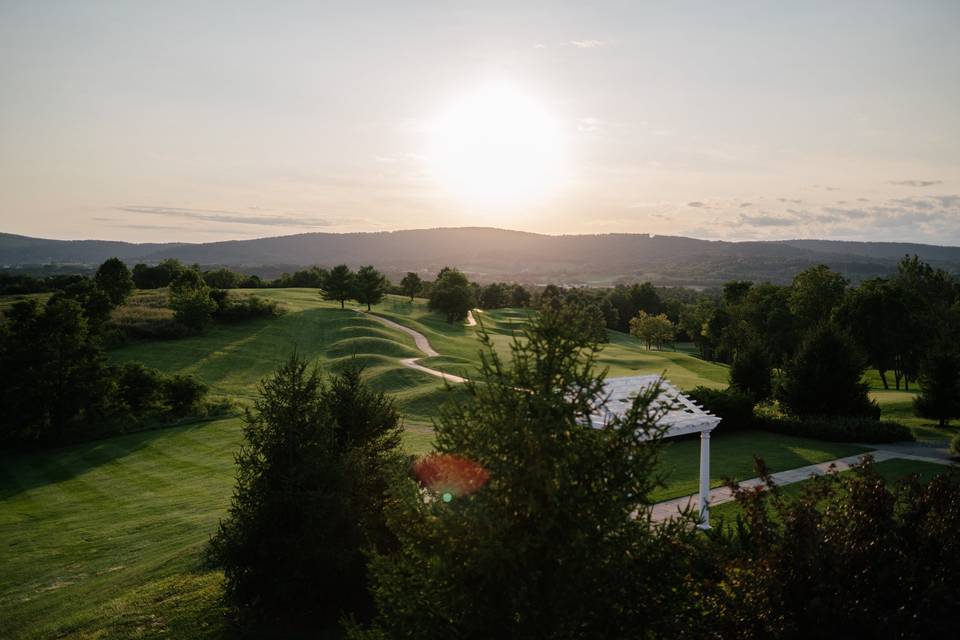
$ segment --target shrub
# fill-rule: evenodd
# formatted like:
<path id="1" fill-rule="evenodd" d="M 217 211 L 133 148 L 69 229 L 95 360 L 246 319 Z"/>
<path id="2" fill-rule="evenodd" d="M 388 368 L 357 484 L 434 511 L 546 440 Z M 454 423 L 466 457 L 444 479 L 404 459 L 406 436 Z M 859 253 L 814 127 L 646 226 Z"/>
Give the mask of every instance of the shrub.
<path id="1" fill-rule="evenodd" d="M 282 316 L 283 310 L 276 301 L 268 300 L 255 296 L 248 296 L 236 300 L 228 298 L 214 314 L 215 319 L 225 322 L 239 322 L 252 319 Z"/>
<path id="2" fill-rule="evenodd" d="M 905 426 L 897 422 L 876 420 L 868 418 L 821 418 L 813 417 L 801 419 L 787 417 L 781 419 L 761 417 L 755 421 L 755 427 L 768 431 L 829 441 L 842 442 L 886 443 L 915 440 L 913 433 Z"/>
<path id="3" fill-rule="evenodd" d="M 702 386 L 698 386 L 686 394 L 701 405 L 708 411 L 722 418 L 722 425 L 725 431 L 733 429 L 742 429 L 752 427 L 754 422 L 754 401 L 751 395 L 740 390 L 732 388 L 720 390 Z"/>
<path id="4" fill-rule="evenodd" d="M 956 607 L 960 590 L 960 538 L 954 534 L 960 526 L 960 473 L 953 469 L 923 484 L 915 477 L 888 485 L 869 462 L 850 472 L 819 477 L 806 482 L 799 498 L 789 499 L 771 482 L 764 492 L 745 487 L 734 492 L 743 514 L 736 527 L 716 528 L 711 534 L 714 573 L 704 585 L 702 618 L 711 630 L 703 636 L 721 638 L 817 638 L 842 630 L 857 638 L 944 638 L 956 635 Z"/>
<path id="5" fill-rule="evenodd" d="M 383 516 L 387 475 L 402 463 L 400 418 L 391 400 L 364 384 L 359 369 L 352 368 L 324 387 L 316 371 L 308 371 L 306 362 L 295 356 L 260 386 L 260 395 L 246 415 L 244 430 L 245 441 L 237 457 L 238 471 L 237 482 L 227 519 L 222 522 L 210 545 L 211 558 L 224 567 L 226 596 L 239 618 L 250 630 L 270 626 L 271 637 L 302 637 L 293 631 L 309 631 L 309 637 L 333 637 L 342 615 L 365 621 L 372 612 L 367 588 L 365 548 L 382 550 L 394 543 Z"/>
<path id="6" fill-rule="evenodd" d="M 960 456 L 960 433 L 956 433 L 952 438 L 950 442 L 950 452 L 955 456 Z"/>
<path id="7" fill-rule="evenodd" d="M 123 402 L 132 414 L 140 415 L 157 406 L 161 398 L 162 386 L 160 373 L 153 369 L 149 369 L 138 363 L 127 363 L 115 370 L 119 395 Z"/>
<path id="8" fill-rule="evenodd" d="M 174 319 L 192 329 L 201 330 L 208 324 L 218 305 L 211 298 L 209 289 L 199 272 L 191 269 L 181 272 L 171 284 L 170 289 L 170 305 L 174 312 Z"/>
<path id="9" fill-rule="evenodd" d="M 206 385 L 191 376 L 185 375 L 174 375 L 163 380 L 161 387 L 162 398 L 171 413 L 175 415 L 185 415 L 191 412 L 206 396 L 208 389 Z"/>

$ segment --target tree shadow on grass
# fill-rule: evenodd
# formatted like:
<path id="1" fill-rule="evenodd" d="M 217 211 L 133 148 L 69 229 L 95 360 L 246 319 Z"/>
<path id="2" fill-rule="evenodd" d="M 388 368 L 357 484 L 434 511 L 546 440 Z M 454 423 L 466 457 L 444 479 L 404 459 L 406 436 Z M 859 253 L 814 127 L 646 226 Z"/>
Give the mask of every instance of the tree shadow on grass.
<path id="1" fill-rule="evenodd" d="M 42 450 L 13 450 L 0 453 L 0 502 L 35 489 L 68 481 L 101 466 L 123 458 L 145 448 L 158 438 L 201 428 L 214 420 L 206 419 L 184 425 L 161 428 L 105 438 L 82 443 Z"/>

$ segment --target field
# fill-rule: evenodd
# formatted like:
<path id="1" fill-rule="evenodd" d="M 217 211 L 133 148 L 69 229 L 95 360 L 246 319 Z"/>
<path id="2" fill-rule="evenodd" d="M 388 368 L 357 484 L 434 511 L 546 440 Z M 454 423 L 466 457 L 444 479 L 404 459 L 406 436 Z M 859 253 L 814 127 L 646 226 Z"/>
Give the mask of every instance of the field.
<path id="1" fill-rule="evenodd" d="M 181 638 L 222 637 L 224 630 L 219 602 L 221 574 L 203 566 L 203 547 L 227 509 L 234 479 L 233 457 L 241 440 L 240 419 L 235 417 L 122 436 L 53 451 L 0 456 L 0 637 L 133 638 L 163 636 Z M 436 377 L 404 367 L 400 359 L 421 357 L 411 336 L 384 325 L 357 310 L 322 301 L 314 289 L 257 290 L 257 294 L 280 302 L 288 312 L 280 318 L 213 327 L 202 336 L 166 341 L 136 342 L 109 352 L 112 362 L 138 361 L 167 372 L 192 373 L 210 385 L 212 393 L 249 403 L 257 394 L 257 383 L 295 351 L 329 373 L 354 363 L 362 364 L 371 383 L 394 396 L 404 416 L 408 451 L 428 451 L 432 441 L 431 423 L 440 404 L 455 394 Z M 858 446 L 747 431 L 723 433 L 721 426 L 712 441 L 712 485 L 753 476 L 753 454 L 762 456 L 774 472 L 862 452 Z M 425 334 L 440 355 L 420 361 L 426 366 L 457 374 L 471 373 L 477 367 L 479 345 L 474 327 L 448 324 L 427 310 L 423 301 L 391 297 L 373 311 Z M 728 370 L 681 351 L 649 352 L 630 336 L 613 333 L 599 361 L 614 375 L 661 372 L 680 387 L 725 385 Z M 696 492 L 699 441 L 686 439 L 666 443 L 660 465 L 665 484 L 653 496 L 658 501 Z M 477 314 L 501 354 L 508 358 L 510 336 L 528 320 L 523 310 L 500 310 Z M 885 392 L 884 411 L 902 412 L 910 401 L 909 394 Z"/>

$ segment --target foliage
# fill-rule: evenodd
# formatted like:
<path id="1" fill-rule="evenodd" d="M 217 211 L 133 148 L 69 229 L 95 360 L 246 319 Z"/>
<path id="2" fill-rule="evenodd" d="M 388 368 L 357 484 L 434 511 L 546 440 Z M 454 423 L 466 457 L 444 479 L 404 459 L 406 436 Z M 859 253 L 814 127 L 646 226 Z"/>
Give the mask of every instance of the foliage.
<path id="1" fill-rule="evenodd" d="M 228 295 L 224 297 L 222 304 L 218 302 L 218 308 L 213 315 L 214 319 L 225 322 L 239 322 L 259 318 L 266 318 L 277 317 L 283 314 L 283 310 L 277 302 L 254 295 L 235 297 Z"/>
<path id="2" fill-rule="evenodd" d="M 940 427 L 944 427 L 951 419 L 960 417 L 960 355 L 955 344 L 949 343 L 942 343 L 933 346 L 922 362 L 919 374 L 921 389 L 920 395 L 914 398 L 914 410 L 917 416 L 938 420 Z"/>
<path id="3" fill-rule="evenodd" d="M 609 327 L 626 333 L 630 331 L 629 321 L 642 311 L 648 314 L 655 315 L 661 313 L 664 309 L 664 305 L 655 287 L 649 281 L 641 284 L 623 285 L 617 285 L 606 294 L 605 298 L 616 312 Z"/>
<path id="4" fill-rule="evenodd" d="M 786 417 L 775 417 L 758 416 L 754 423 L 754 427 L 778 434 L 785 434 L 836 442 L 890 443 L 916 440 L 909 428 L 895 421 L 877 420 L 870 418 L 825 418 L 813 417 L 802 419 Z"/>
<path id="5" fill-rule="evenodd" d="M 188 268 L 176 259 L 167 259 L 154 266 L 151 266 L 141 263 L 135 265 L 132 272 L 132 277 L 137 288 L 142 289 L 155 289 L 169 286 L 176 278 L 178 275 Z"/>
<path id="6" fill-rule="evenodd" d="M 951 438 L 949 447 L 950 453 L 956 457 L 960 455 L 960 433 L 957 433 Z"/>
<path id="7" fill-rule="evenodd" d="M 736 429 L 743 429 L 754 428 L 754 399 L 752 395 L 735 388 L 729 388 L 721 390 L 703 386 L 699 386 L 687 392 L 687 395 L 701 405 L 709 412 L 722 418 L 722 426 L 724 432 Z"/>
<path id="8" fill-rule="evenodd" d="M 179 376 L 169 379 L 140 365 L 107 366 L 100 342 L 90 330 L 79 303 L 67 298 L 51 299 L 43 309 L 35 301 L 16 304 L 0 328 L 0 445 L 50 446 L 123 431 L 142 425 L 143 419 L 155 414 L 185 415 L 196 409 L 206 393 L 206 386 L 188 378 Z"/>
<path id="9" fill-rule="evenodd" d="M 476 306 L 476 298 L 469 281 L 463 273 L 453 268 L 445 267 L 439 274 L 431 289 L 428 306 L 431 310 L 439 311 L 445 315 L 448 323 L 463 320 L 467 317 L 468 311 Z"/>
<path id="10" fill-rule="evenodd" d="M 810 328 L 830 319 L 834 309 L 840 305 L 843 300 L 847 284 L 847 280 L 823 264 L 802 271 L 794 277 L 789 299 L 789 308 L 802 327 Z"/>
<path id="11" fill-rule="evenodd" d="M 109 318 L 114 306 L 107 293 L 102 290 L 90 278 L 84 278 L 68 285 L 53 295 L 50 300 L 67 299 L 74 300 L 82 307 L 83 313 L 92 332 L 96 333 Z"/>
<path id="12" fill-rule="evenodd" d="M 366 266 L 361 266 L 356 275 L 354 285 L 354 297 L 360 304 L 366 304 L 368 312 L 371 308 L 371 305 L 376 304 L 382 301 L 390 285 L 386 277 L 372 266 L 368 265 Z"/>
<path id="13" fill-rule="evenodd" d="M 765 489 L 736 489 L 735 496 L 744 514 L 733 528 L 716 528 L 710 540 L 718 577 L 706 587 L 704 617 L 715 637 L 739 638 L 778 637 L 785 638 L 822 637 L 825 630 L 847 630 L 862 638 L 929 638 L 955 635 L 955 609 L 960 601 L 960 539 L 954 533 L 960 525 L 960 474 L 955 471 L 922 483 L 915 478 L 888 487 L 869 461 L 852 473 L 834 474 L 809 481 L 798 499 L 788 500 L 771 481 Z M 758 470 L 766 476 L 761 462 Z"/>
<path id="14" fill-rule="evenodd" d="M 350 369 L 325 388 L 316 371 L 309 371 L 306 362 L 294 356 L 260 387 L 260 395 L 246 415 L 244 430 L 245 441 L 237 457 L 238 476 L 229 512 L 211 541 L 210 556 L 225 569 L 227 598 L 241 621 L 282 636 L 296 629 L 315 633 L 334 628 L 344 614 L 364 619 L 371 614 L 366 585 L 364 548 L 387 549 L 394 543 L 382 516 L 387 473 L 399 463 L 400 428 L 398 415 L 390 399 L 367 388 L 358 369 Z"/>
<path id="15" fill-rule="evenodd" d="M 415 466 L 423 486 L 404 476 L 397 477 L 389 522 L 401 545 L 396 552 L 374 554 L 370 567 L 378 612 L 375 628 L 365 633 L 354 628 L 353 636 L 404 638 L 484 638 L 488 637 L 549 638 L 630 637 L 640 629 L 647 633 L 682 633 L 693 598 L 688 590 L 663 587 L 679 584 L 695 533 L 686 521 L 653 529 L 643 509 L 656 482 L 654 467 L 659 447 L 653 389 L 638 398 L 623 419 L 594 430 L 583 423 L 603 394 L 603 377 L 593 368 L 600 344 L 572 328 L 590 321 L 571 317 L 583 311 L 577 305 L 546 306 L 512 345 L 509 365 L 496 353 L 488 336 L 484 336 L 485 351 L 478 379 L 465 385 L 467 400 L 446 405 L 436 426 L 436 454 Z"/>
<path id="16" fill-rule="evenodd" d="M 127 299 L 134 289 L 134 282 L 129 269 L 118 257 L 107 259 L 97 270 L 94 278 L 97 288 L 105 293 L 112 306 L 117 306 L 121 304 Z"/>
<path id="17" fill-rule="evenodd" d="M 60 442 L 75 438 L 74 433 L 88 426 L 105 413 L 110 396 L 102 352 L 93 341 L 80 305 L 74 300 L 60 298 L 49 302 L 42 310 L 35 302 L 18 303 L 10 312 L 0 334 L 0 392 L 3 398 L 0 402 L 1 440 L 9 443 Z"/>
<path id="18" fill-rule="evenodd" d="M 414 297 L 422 291 L 423 285 L 422 280 L 418 274 L 414 272 L 407 272 L 401 281 L 400 284 L 403 294 L 409 296 L 412 303 Z"/>
<path id="19" fill-rule="evenodd" d="M 851 338 L 833 325 L 824 323 L 815 328 L 799 348 L 797 353 L 784 370 L 777 393 L 778 398 L 791 414 L 801 417 L 817 416 L 826 417 L 879 417 L 879 407 L 868 396 L 868 385 L 861 380 L 866 362 Z"/>
<path id="20" fill-rule="evenodd" d="M 194 330 L 202 330 L 208 325 L 217 306 L 216 302 L 210 298 L 210 290 L 204 281 L 202 276 L 197 270 L 189 269 L 180 273 L 170 285 L 170 305 L 174 312 L 175 320 Z"/>
<path id="21" fill-rule="evenodd" d="M 753 341 L 737 351 L 729 370 L 730 386 L 749 395 L 757 402 L 770 398 L 772 394 L 772 383 L 773 369 L 771 360 L 765 349 L 757 341 Z"/>
<path id="22" fill-rule="evenodd" d="M 203 276 L 204 282 L 213 289 L 230 289 L 240 287 L 246 277 L 243 274 L 227 268 L 204 271 Z"/>
<path id="23" fill-rule="evenodd" d="M 675 332 L 675 327 L 666 315 L 662 313 L 654 316 L 640 310 L 635 317 L 630 320 L 630 334 L 643 340 L 648 350 L 656 343 L 658 350 L 662 350 L 663 342 L 669 342 L 673 339 Z"/>
<path id="24" fill-rule="evenodd" d="M 204 398 L 208 390 L 206 385 L 192 376 L 177 374 L 162 380 L 161 389 L 161 396 L 172 414 L 182 416 L 190 414 Z"/>
<path id="25" fill-rule="evenodd" d="M 353 296 L 356 276 L 347 265 L 338 265 L 325 275 L 321 289 L 321 293 L 324 300 L 334 300 L 340 302 L 341 308 L 345 308 L 345 301 Z"/>

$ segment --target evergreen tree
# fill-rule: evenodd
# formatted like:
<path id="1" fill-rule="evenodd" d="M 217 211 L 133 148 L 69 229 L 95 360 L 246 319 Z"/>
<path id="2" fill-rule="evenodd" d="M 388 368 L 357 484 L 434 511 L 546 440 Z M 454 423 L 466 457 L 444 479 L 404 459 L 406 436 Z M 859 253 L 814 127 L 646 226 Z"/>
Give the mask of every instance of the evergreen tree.
<path id="1" fill-rule="evenodd" d="M 760 401 L 770 398 L 772 394 L 772 367 L 771 360 L 762 345 L 754 341 L 738 351 L 734 358 L 729 371 L 730 386 L 749 395 L 755 401 Z"/>
<path id="2" fill-rule="evenodd" d="M 309 370 L 306 362 L 294 356 L 260 387 L 260 396 L 245 416 L 244 443 L 237 457 L 237 482 L 228 515 L 211 542 L 211 557 L 225 569 L 226 595 L 239 619 L 254 629 L 267 629 L 281 637 L 306 631 L 316 634 L 336 629 L 342 615 L 366 620 L 372 612 L 367 586 L 364 549 L 386 550 L 394 543 L 383 516 L 387 476 L 400 461 L 400 420 L 391 400 L 366 386 L 359 370 L 352 367 L 325 387 L 315 370 Z"/>
<path id="3" fill-rule="evenodd" d="M 389 524 L 401 543 L 397 552 L 375 555 L 371 565 L 373 591 L 379 611 L 375 629 L 354 636 L 405 638 L 579 638 L 652 636 L 659 632 L 681 636 L 691 601 L 678 576 L 688 570 L 686 546 L 697 535 L 687 520 L 652 529 L 645 507 L 655 483 L 655 466 L 658 449 L 657 410 L 651 406 L 656 389 L 641 394 L 624 418 L 595 429 L 585 423 L 603 397 L 603 375 L 594 369 L 600 344 L 581 333 L 582 307 L 546 307 L 513 344 L 509 365 L 497 355 L 487 335 L 479 378 L 464 385 L 466 398 L 443 408 L 436 429 L 436 453 L 414 466 L 421 484 L 400 476 L 395 486 L 396 507 L 389 512 Z"/>
<path id="4" fill-rule="evenodd" d="M 953 418 L 960 417 L 960 356 L 954 344 L 940 344 L 934 346 L 921 363 L 919 379 L 922 393 L 914 399 L 914 410 L 917 416 L 938 420 L 939 426 L 944 427 Z"/>
<path id="5" fill-rule="evenodd" d="M 867 362 L 850 337 L 829 322 L 816 327 L 798 349 L 797 353 L 785 368 L 778 391 L 778 397 L 791 413 L 801 417 L 817 416 L 828 417 L 879 417 L 879 407 L 868 396 L 868 384 L 861 380 Z"/>
<path id="6" fill-rule="evenodd" d="M 371 310 L 371 305 L 379 303 L 384 297 L 389 287 L 389 283 L 386 277 L 372 266 L 361 266 L 356 275 L 354 285 L 354 295 L 356 300 L 362 304 L 366 304 L 368 312 Z"/>
<path id="7" fill-rule="evenodd" d="M 342 310 L 345 306 L 345 301 L 353 296 L 356 276 L 347 265 L 338 265 L 331 270 L 324 278 L 321 293 L 324 300 L 335 300 L 340 302 Z"/>

